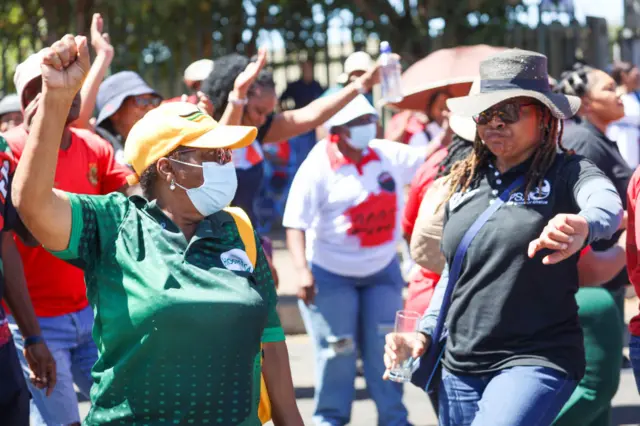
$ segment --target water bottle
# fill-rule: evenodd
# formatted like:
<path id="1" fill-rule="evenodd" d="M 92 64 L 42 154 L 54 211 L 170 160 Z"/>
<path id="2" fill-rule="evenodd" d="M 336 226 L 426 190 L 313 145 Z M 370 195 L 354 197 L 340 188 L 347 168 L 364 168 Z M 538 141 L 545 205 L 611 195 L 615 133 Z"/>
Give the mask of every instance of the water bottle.
<path id="1" fill-rule="evenodd" d="M 391 48 L 388 42 L 384 41 L 380 43 L 380 56 L 379 60 L 381 65 L 380 70 L 380 76 L 382 96 L 382 100 L 386 103 L 395 103 L 400 101 L 403 99 L 401 78 L 400 67 L 398 62 L 392 54 Z"/>

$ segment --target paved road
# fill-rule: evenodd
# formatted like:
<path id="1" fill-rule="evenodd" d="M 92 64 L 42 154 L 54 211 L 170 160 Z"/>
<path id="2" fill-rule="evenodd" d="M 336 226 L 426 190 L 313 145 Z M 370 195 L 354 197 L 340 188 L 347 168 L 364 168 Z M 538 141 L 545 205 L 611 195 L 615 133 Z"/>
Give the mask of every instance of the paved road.
<path id="1" fill-rule="evenodd" d="M 312 351 L 308 337 L 304 335 L 288 336 L 288 344 L 290 355 L 292 372 L 296 389 L 298 404 L 306 425 L 312 425 L 311 420 L 313 409 L 313 364 Z M 623 370 L 619 390 L 614 399 L 613 425 L 640 425 L 640 397 L 637 392 L 631 370 Z M 423 392 L 411 385 L 406 385 L 405 402 L 410 414 L 410 422 L 416 426 L 437 426 L 437 420 L 426 396 Z M 284 296 L 290 296 L 295 294 L 295 273 L 282 239 L 282 234 L 276 234 L 274 244 L 275 251 L 274 262 L 279 272 L 281 282 L 279 292 Z M 364 380 L 358 376 L 356 383 L 357 392 L 352 414 L 351 426 L 372 426 L 376 425 L 377 418 L 375 406 L 366 393 Z M 89 408 L 89 402 L 81 402 L 82 416 L 86 415 Z M 627 312 L 632 312 L 637 309 L 637 303 L 629 305 Z"/>
<path id="2" fill-rule="evenodd" d="M 289 336 L 288 341 L 292 370 L 298 403 L 306 425 L 312 425 L 311 420 L 313 409 L 313 369 L 312 354 L 308 336 Z M 621 425 L 640 425 L 640 397 L 635 389 L 631 370 L 623 370 L 620 387 L 614 401 L 614 426 Z M 405 395 L 405 403 L 409 410 L 411 423 L 416 426 L 437 426 L 437 421 L 426 396 L 423 392 L 412 386 L 407 384 Z M 352 416 L 351 426 L 375 426 L 377 417 L 375 406 L 372 401 L 368 399 L 363 378 L 358 377 L 356 383 L 357 390 Z M 84 416 L 89 408 L 89 402 L 82 402 L 80 407 Z"/>

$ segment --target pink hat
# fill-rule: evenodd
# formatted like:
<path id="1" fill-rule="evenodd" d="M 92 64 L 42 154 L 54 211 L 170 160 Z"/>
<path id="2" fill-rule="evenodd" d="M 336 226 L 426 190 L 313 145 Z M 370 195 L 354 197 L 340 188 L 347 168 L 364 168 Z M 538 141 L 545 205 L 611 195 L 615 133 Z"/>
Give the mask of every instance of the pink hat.
<path id="1" fill-rule="evenodd" d="M 26 86 L 32 81 L 42 75 L 41 66 L 43 54 L 46 49 L 43 49 L 38 52 L 31 55 L 16 68 L 14 76 L 14 83 L 20 102 L 21 108 L 24 110 L 26 106 L 23 97 L 23 92 Z"/>

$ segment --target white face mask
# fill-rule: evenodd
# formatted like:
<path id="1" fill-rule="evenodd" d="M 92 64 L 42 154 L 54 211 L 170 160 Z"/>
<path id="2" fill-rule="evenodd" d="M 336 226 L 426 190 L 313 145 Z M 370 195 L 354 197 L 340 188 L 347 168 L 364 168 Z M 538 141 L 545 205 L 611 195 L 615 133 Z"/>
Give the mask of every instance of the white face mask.
<path id="1" fill-rule="evenodd" d="M 375 123 L 370 123 L 365 125 L 355 126 L 348 128 L 350 129 L 351 137 L 346 139 L 346 142 L 353 148 L 359 150 L 364 150 L 369 144 L 376 136 L 377 131 L 377 127 Z"/>
<path id="2" fill-rule="evenodd" d="M 187 195 L 199 213 L 206 217 L 220 211 L 229 205 L 235 195 L 237 188 L 237 177 L 235 167 L 232 162 L 222 165 L 215 162 L 205 162 L 201 165 L 187 163 L 173 159 L 169 160 L 189 166 L 202 168 L 204 181 L 200 187 L 188 189 L 174 182 L 172 183 L 186 191 Z"/>

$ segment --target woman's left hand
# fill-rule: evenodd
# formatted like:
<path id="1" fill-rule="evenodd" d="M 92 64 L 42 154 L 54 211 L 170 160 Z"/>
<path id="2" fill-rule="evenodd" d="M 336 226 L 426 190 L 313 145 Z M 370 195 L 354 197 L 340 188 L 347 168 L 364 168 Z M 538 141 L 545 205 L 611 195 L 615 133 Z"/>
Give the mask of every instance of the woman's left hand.
<path id="1" fill-rule="evenodd" d="M 586 240 L 588 236 L 589 228 L 587 221 L 584 217 L 573 214 L 558 214 L 550 220 L 539 237 L 531 242 L 528 249 L 528 257 L 533 258 L 537 252 L 543 249 L 547 249 L 555 251 L 555 252 L 543 258 L 543 264 L 549 265 L 558 263 L 568 258 L 583 248 Z"/>

